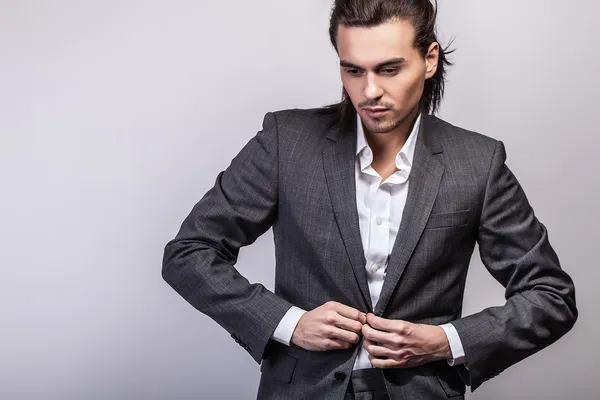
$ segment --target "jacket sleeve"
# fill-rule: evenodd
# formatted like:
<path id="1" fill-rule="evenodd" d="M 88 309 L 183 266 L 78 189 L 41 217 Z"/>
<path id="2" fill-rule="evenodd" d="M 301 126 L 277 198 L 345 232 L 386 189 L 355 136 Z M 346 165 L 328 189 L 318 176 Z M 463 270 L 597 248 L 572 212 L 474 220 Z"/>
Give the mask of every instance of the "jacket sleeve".
<path id="1" fill-rule="evenodd" d="M 497 375 L 510 366 L 548 346 L 569 331 L 577 319 L 574 284 L 568 274 L 561 269 L 557 255 L 550 244 L 546 227 L 538 221 L 519 182 L 505 164 L 506 155 L 503 143 L 497 141 L 490 166 L 481 213 L 477 239 L 482 262 L 491 275 L 505 287 L 505 306 L 491 307 L 452 322 L 458 332 L 465 350 L 465 360 L 468 370 L 463 367 L 459 372 L 474 391 L 485 381 Z"/>
<path id="2" fill-rule="evenodd" d="M 162 268 L 162 276 L 169 285 L 199 311 L 207 315 L 228 331 L 235 340 L 250 353 L 256 362 L 261 362 L 267 344 L 278 323 L 292 305 L 257 283 L 251 284 L 235 268 L 240 247 L 251 244 L 272 226 L 277 215 L 278 191 L 278 128 L 275 114 L 267 113 L 264 118 L 263 127 L 237 154 L 226 169 L 217 175 L 215 184 L 199 201 L 184 220 L 178 233 L 165 247 Z"/>

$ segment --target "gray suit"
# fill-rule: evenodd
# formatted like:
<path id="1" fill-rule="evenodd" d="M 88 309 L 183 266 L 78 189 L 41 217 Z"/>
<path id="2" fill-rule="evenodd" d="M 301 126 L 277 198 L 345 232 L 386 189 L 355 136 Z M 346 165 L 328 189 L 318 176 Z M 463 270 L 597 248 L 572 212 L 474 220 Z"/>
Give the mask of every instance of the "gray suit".
<path id="1" fill-rule="evenodd" d="M 464 366 L 450 367 L 444 360 L 415 368 L 383 370 L 391 399 L 433 399 L 464 396 L 466 382 L 473 390 L 508 367 L 556 341 L 571 328 L 577 317 L 573 281 L 562 269 L 549 241 L 546 228 L 537 220 L 518 181 L 504 163 L 506 156 L 502 142 L 454 126 L 433 116 L 423 114 L 410 179 L 409 192 L 399 231 L 387 267 L 387 273 L 378 304 L 371 305 L 355 200 L 354 170 L 356 138 L 354 129 L 342 129 L 334 119 L 310 110 L 282 110 L 265 116 L 262 130 L 245 145 L 226 170 L 218 174 L 215 184 L 194 207 L 175 238 L 166 245 L 163 263 L 163 278 L 192 305 L 218 322 L 261 366 L 262 374 L 258 394 L 259 399 L 343 399 L 359 345 L 345 351 L 311 352 L 294 345 L 289 347 L 269 339 L 281 319 L 292 304 L 308 311 L 331 300 L 387 318 L 437 325 L 452 321 L 463 344 L 468 371 Z M 507 304 L 460 318 L 467 270 L 476 241 L 479 245 L 481 259 L 488 270 L 506 289 Z M 234 269 L 240 247 L 249 245 L 273 226 L 276 260 L 275 294 L 258 284 L 251 284 Z"/>

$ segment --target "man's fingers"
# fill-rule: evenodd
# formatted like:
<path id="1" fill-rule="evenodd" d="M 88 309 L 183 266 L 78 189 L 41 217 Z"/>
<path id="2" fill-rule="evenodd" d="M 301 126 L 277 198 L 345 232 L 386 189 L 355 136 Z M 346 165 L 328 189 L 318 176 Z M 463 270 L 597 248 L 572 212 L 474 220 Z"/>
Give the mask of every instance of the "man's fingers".
<path id="1" fill-rule="evenodd" d="M 396 334 L 382 331 L 375 329 L 369 325 L 363 325 L 362 329 L 362 333 L 365 338 L 366 339 L 372 342 L 382 343 L 383 344 L 392 347 L 401 347 L 400 337 Z"/>
<path id="2" fill-rule="evenodd" d="M 383 368 L 381 369 L 390 368 L 402 368 L 403 364 L 400 362 L 396 361 L 392 359 L 380 359 L 375 357 L 371 355 L 368 356 L 369 360 L 372 366 L 376 368 Z"/>
<path id="3" fill-rule="evenodd" d="M 335 327 L 333 327 L 331 331 L 329 333 L 329 337 L 335 339 L 347 342 L 348 343 L 353 343 L 351 344 L 357 343 L 360 339 L 359 334 L 355 333 Z"/>
<path id="4" fill-rule="evenodd" d="M 395 332 L 401 334 L 408 334 L 410 327 L 410 323 L 406 321 L 400 320 L 394 320 L 382 318 L 375 315 L 370 312 L 367 316 L 367 323 L 372 327 L 378 330 L 388 332 Z"/>
<path id="5" fill-rule="evenodd" d="M 368 340 L 364 340 L 362 345 L 369 354 L 376 357 L 380 357 L 393 358 L 395 355 L 394 351 L 386 347 L 380 346 L 375 343 Z"/>
<path id="6" fill-rule="evenodd" d="M 332 324 L 340 328 L 349 331 L 353 332 L 360 335 L 362 331 L 363 324 L 357 321 L 343 316 L 338 314 L 337 314 Z"/>
<path id="7" fill-rule="evenodd" d="M 356 309 L 337 302 L 329 302 L 330 307 L 344 317 L 358 321 L 364 324 L 367 320 L 366 314 Z"/>

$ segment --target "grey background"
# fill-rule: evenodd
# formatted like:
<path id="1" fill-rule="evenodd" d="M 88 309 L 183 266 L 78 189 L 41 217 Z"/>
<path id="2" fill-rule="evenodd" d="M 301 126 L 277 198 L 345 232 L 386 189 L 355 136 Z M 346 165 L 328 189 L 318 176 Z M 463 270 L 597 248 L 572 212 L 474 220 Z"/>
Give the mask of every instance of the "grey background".
<path id="1" fill-rule="evenodd" d="M 341 85 L 335 55 L 327 40 L 329 0 L 145 1 L 0 1 L 0 258 L 0 399 L 211 399 L 254 399 L 259 377 L 258 367 L 223 329 L 191 307 L 162 281 L 160 272 L 163 249 L 195 202 L 211 187 L 216 176 L 259 128 L 266 111 L 295 107 L 314 107 L 338 100 Z M 453 123 L 505 141 L 509 165 L 521 182 L 541 221 L 546 224 L 563 266 L 575 279 L 580 318 L 574 329 L 555 345 L 510 368 L 469 397 L 475 399 L 535 398 L 593 398 L 600 388 L 598 367 L 600 327 L 598 308 L 599 179 L 597 173 L 597 98 L 600 61 L 595 44 L 600 3 L 593 1 L 520 1 L 442 0 L 438 27 L 444 43 L 454 36 L 455 54 L 441 116 Z M 476 251 L 469 274 L 464 314 L 504 303 L 503 290 L 483 268 Z M 272 289 L 274 268 L 272 236 L 269 232 L 241 252 L 237 267 L 252 281 L 261 281 Z"/>

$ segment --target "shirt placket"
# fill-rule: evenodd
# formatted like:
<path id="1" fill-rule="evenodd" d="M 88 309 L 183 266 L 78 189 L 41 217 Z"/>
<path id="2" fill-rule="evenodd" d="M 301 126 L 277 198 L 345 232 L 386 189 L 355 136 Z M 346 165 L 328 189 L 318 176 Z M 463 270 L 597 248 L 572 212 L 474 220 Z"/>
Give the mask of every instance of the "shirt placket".
<path id="1" fill-rule="evenodd" d="M 374 186 L 371 207 L 371 211 L 369 227 L 369 232 L 368 255 L 366 269 L 370 287 L 374 290 L 370 290 L 371 294 L 372 305 L 375 306 L 379 297 L 385 276 L 388 249 L 389 245 L 390 213 L 390 193 L 388 189 L 388 184 L 380 185 L 381 178 Z"/>

